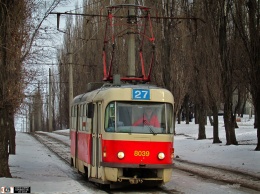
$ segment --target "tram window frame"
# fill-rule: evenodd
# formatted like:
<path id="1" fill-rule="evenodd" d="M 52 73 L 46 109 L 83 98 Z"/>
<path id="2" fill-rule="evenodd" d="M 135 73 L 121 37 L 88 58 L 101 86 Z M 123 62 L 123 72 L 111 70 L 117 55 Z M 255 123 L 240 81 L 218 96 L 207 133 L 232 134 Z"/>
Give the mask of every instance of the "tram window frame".
<path id="1" fill-rule="evenodd" d="M 82 109 L 83 105 L 81 103 L 79 106 L 79 114 L 78 118 L 79 116 L 79 121 L 78 125 L 79 127 L 79 131 L 82 131 L 82 127 L 83 129 L 82 124 L 83 116 L 82 118 L 83 108 Z"/>
<path id="2" fill-rule="evenodd" d="M 143 134 L 147 134 L 150 132 L 158 134 L 173 134 L 173 104 L 163 102 L 159 103 L 155 102 L 150 103 L 142 102 L 137 102 L 117 101 L 113 101 L 108 104 L 105 109 L 104 130 L 107 132 L 131 133 L 143 133 L 142 130 L 147 131 Z M 158 120 L 160 124 L 160 127 L 155 127 L 151 126 L 153 130 L 149 130 L 150 128 L 141 129 L 140 127 L 148 126 L 147 125 L 139 126 L 134 126 L 133 123 L 138 119 L 141 114 L 137 112 L 137 108 L 143 111 L 143 108 L 153 106 L 157 116 L 158 116 Z M 128 110 L 126 108 L 130 108 L 130 114 L 128 120 L 125 114 L 120 111 Z M 114 119 L 113 126 L 109 126 L 109 120 L 112 115 Z M 111 103 L 115 107 L 111 111 Z"/>
<path id="3" fill-rule="evenodd" d="M 113 101 L 109 103 L 106 107 L 105 111 L 104 128 L 106 132 L 115 132 L 116 129 L 114 128 L 116 127 L 115 124 L 116 114 L 115 116 L 116 107 L 116 103 L 117 102 Z"/>
<path id="4" fill-rule="evenodd" d="M 75 130 L 76 130 L 77 115 L 77 105 L 75 105 L 71 107 L 71 112 L 72 110 L 71 115 L 71 128 Z"/>
<path id="5" fill-rule="evenodd" d="M 83 113 L 82 117 L 83 115 L 82 124 L 82 130 L 85 131 L 86 131 L 87 127 L 86 125 L 87 121 L 86 114 L 86 106 L 87 108 L 86 104 L 83 104 Z M 84 122 L 84 126 L 83 124 Z"/>
<path id="6" fill-rule="evenodd" d="M 165 109 L 167 114 L 166 125 L 166 130 L 168 130 L 167 134 L 168 133 L 169 134 L 173 134 L 174 132 L 174 127 L 173 129 L 174 125 L 173 127 L 174 124 L 172 123 L 176 122 L 174 120 L 174 108 L 172 104 L 166 103 L 166 108 Z M 167 108 L 167 106 L 168 106 L 170 107 Z"/>

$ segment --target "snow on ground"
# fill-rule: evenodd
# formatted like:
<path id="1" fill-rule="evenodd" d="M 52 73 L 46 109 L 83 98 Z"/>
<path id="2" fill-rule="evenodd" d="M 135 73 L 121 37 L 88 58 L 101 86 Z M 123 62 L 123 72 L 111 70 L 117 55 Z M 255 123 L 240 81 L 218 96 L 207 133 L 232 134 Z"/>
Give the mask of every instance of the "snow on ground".
<path id="1" fill-rule="evenodd" d="M 220 121 L 219 130 L 219 136 L 222 142 L 221 144 L 212 144 L 212 127 L 209 125 L 206 126 L 206 130 L 207 140 L 197 140 L 198 126 L 193 123 L 188 124 L 176 124 L 175 149 L 175 156 L 179 155 L 180 159 L 202 164 L 205 164 L 213 166 L 219 166 L 224 168 L 233 169 L 253 174 L 260 177 L 260 152 L 254 151 L 257 141 L 256 129 L 253 128 L 253 119 L 243 118 L 241 122 L 238 123 L 239 127 L 236 131 L 237 139 L 240 145 L 236 146 L 232 145 L 226 147 L 225 133 L 223 121 Z M 68 166 L 55 155 L 28 134 L 21 133 L 17 133 L 16 144 L 17 146 L 16 155 L 10 155 L 9 162 L 11 172 L 13 177 L 12 179 L 0 178 L 0 187 L 5 186 L 31 186 L 31 193 L 59 193 L 62 191 L 66 191 L 63 193 L 96 193 L 95 189 L 88 188 L 88 190 L 68 175 L 73 173 L 72 169 Z M 69 130 L 61 130 L 52 134 L 53 137 L 58 137 L 58 132 L 69 133 Z M 69 143 L 69 136 L 60 137 L 61 140 Z"/>
<path id="2" fill-rule="evenodd" d="M 52 133 L 44 132 L 40 132 L 40 131 L 36 133 L 46 133 L 50 136 L 56 139 L 58 139 L 66 144 L 70 146 L 70 140 L 69 133 L 69 129 L 65 129 L 67 130 L 61 130 L 55 131 Z M 61 134 L 68 134 L 66 135 L 59 135 L 60 133 L 61 131 Z"/>
<path id="3" fill-rule="evenodd" d="M 241 120 L 241 122 L 238 122 L 239 128 L 235 129 L 236 133 L 236 137 L 239 144 L 238 146 L 233 145 L 227 146 L 226 142 L 224 124 L 222 116 L 219 117 L 219 136 L 222 143 L 218 144 L 213 144 L 213 128 L 208 121 L 206 128 L 206 135 L 207 139 L 203 140 L 197 140 L 198 134 L 198 126 L 192 122 L 186 125 L 184 121 L 180 124 L 176 124 L 176 133 L 174 147 L 175 145 L 175 156 L 177 156 L 181 159 L 196 163 L 202 164 L 240 171 L 246 173 L 252 174 L 260 177 L 260 152 L 254 151 L 257 143 L 257 130 L 253 128 L 254 118 L 250 119 L 246 114 Z M 50 135 L 61 140 L 65 142 L 69 143 L 69 136 L 60 136 L 56 134 L 63 133 L 69 133 L 69 128 L 64 130 L 60 130 Z"/>
<path id="4" fill-rule="evenodd" d="M 209 125 L 209 121 L 206 127 L 206 140 L 197 140 L 198 134 L 198 125 L 195 125 L 194 122 L 187 124 L 183 122 L 180 124 L 176 124 L 175 149 L 175 156 L 181 157 L 180 159 L 202 164 L 236 170 L 247 173 L 256 175 L 260 177 L 260 152 L 254 151 L 257 143 L 257 130 L 253 126 L 254 119 L 250 119 L 246 115 L 238 124 L 239 128 L 235 129 L 236 133 L 237 140 L 239 144 L 238 146 L 233 145 L 227 146 L 226 144 L 225 131 L 224 126 L 223 117 L 219 117 L 220 120 L 219 125 L 219 136 L 222 143 L 218 144 L 213 144 L 213 127 Z"/>
<path id="5" fill-rule="evenodd" d="M 87 189 L 75 180 L 69 176 L 73 176 L 73 170 L 66 164 L 62 161 L 54 154 L 48 150 L 45 146 L 41 144 L 31 136 L 27 134 L 23 133 L 17 133 L 16 144 L 16 155 L 9 155 L 9 164 L 11 173 L 14 178 L 0 178 L 0 187 L 7 186 L 5 187 L 16 186 L 27 186 L 31 187 L 31 193 L 92 193 L 96 193 L 96 191 L 89 188 Z"/>

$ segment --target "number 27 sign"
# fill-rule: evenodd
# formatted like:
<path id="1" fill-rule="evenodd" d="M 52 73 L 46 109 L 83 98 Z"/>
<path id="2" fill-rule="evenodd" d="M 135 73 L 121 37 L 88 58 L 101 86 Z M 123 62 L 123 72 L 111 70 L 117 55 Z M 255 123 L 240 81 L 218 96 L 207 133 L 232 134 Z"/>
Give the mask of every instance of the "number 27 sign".
<path id="1" fill-rule="evenodd" d="M 150 100 L 150 90 L 144 89 L 133 89 L 132 94 L 132 99 L 137 100 Z"/>

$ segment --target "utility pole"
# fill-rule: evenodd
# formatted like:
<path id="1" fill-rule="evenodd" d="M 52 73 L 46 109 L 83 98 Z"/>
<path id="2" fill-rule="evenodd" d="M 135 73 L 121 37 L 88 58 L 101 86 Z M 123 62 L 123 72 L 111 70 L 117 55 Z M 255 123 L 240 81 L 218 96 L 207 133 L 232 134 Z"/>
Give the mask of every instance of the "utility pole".
<path id="1" fill-rule="evenodd" d="M 28 114 L 27 116 L 28 113 L 26 108 L 26 114 L 25 112 L 26 116 L 26 128 L 25 132 L 28 132 Z"/>
<path id="2" fill-rule="evenodd" d="M 25 127 L 24 118 L 23 116 L 23 121 L 22 119 L 23 123 L 22 127 L 23 125 L 22 129 L 22 132 L 25 132 Z"/>
<path id="3" fill-rule="evenodd" d="M 48 133 L 49 129 L 49 97 L 47 93 L 46 96 L 46 108 L 45 106 L 46 110 L 46 114 L 47 112 L 46 118 L 46 122 L 45 120 L 44 124 L 45 122 L 44 131 L 47 131 Z M 48 91 L 49 87 L 49 85 L 47 84 L 46 85 L 46 91 Z M 49 78 L 47 76 L 46 80 L 46 84 L 47 83 Z"/>
<path id="4" fill-rule="evenodd" d="M 72 59 L 73 55 L 71 37 L 68 38 L 70 38 L 69 45 L 68 56 L 69 54 L 69 129 L 71 125 L 71 107 L 73 99 L 73 74 Z"/>
<path id="5" fill-rule="evenodd" d="M 135 34 L 130 29 L 128 40 L 128 76 L 132 76 L 135 77 Z M 133 8 L 129 8 L 128 22 L 129 24 L 133 24 L 133 28 L 136 22 L 136 18 L 134 6 Z M 129 2 L 129 4 L 135 5 L 135 0 L 128 0 Z"/>
<path id="6" fill-rule="evenodd" d="M 40 82 L 38 82 L 38 91 L 36 97 L 35 95 L 36 99 L 36 105 L 37 109 L 35 115 L 36 113 L 36 120 L 37 130 L 40 130 L 41 132 L 42 128 L 42 104 L 41 97 L 40 86 Z"/>
<path id="7" fill-rule="evenodd" d="M 48 128 L 49 130 L 47 131 L 51 132 L 53 131 L 52 120 L 53 119 L 52 116 L 52 83 L 51 74 L 51 70 L 49 67 L 49 101 L 48 99 L 49 103 L 48 109 L 49 115 L 48 113 L 49 117 L 49 124 L 48 122 L 49 126 Z"/>
<path id="8" fill-rule="evenodd" d="M 33 132 L 34 134 L 35 130 L 35 110 L 33 106 L 33 104 L 32 105 L 31 109 L 32 107 L 31 111 L 32 109 L 31 114 L 31 132 Z M 33 103 L 34 95 L 32 97 L 32 103 Z"/>
<path id="9" fill-rule="evenodd" d="M 30 102 L 29 104 L 29 127 L 28 132 L 32 132 L 32 106 Z"/>

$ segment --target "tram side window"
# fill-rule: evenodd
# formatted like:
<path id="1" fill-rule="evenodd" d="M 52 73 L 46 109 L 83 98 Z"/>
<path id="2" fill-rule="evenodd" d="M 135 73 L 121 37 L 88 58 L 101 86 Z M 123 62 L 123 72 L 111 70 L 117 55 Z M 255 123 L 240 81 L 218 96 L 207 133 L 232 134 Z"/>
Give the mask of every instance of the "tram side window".
<path id="1" fill-rule="evenodd" d="M 83 117 L 83 105 L 80 105 L 79 108 L 79 120 L 78 127 L 79 125 L 79 130 L 82 131 L 82 127 Z"/>
<path id="2" fill-rule="evenodd" d="M 166 104 L 166 108 L 167 112 L 166 110 L 167 116 L 167 121 L 166 119 L 167 127 L 167 133 L 171 133 L 172 135 L 173 131 L 173 124 L 174 120 L 173 117 L 174 119 L 173 113 L 173 109 L 172 105 L 168 104 Z"/>
<path id="3" fill-rule="evenodd" d="M 105 123 L 104 121 L 105 126 L 104 127 L 106 132 L 115 132 L 115 102 L 111 102 L 106 108 L 105 115 Z"/>
<path id="4" fill-rule="evenodd" d="M 71 109 L 71 127 L 72 129 L 76 129 L 76 122 L 77 110 L 77 106 L 72 106 Z"/>
<path id="5" fill-rule="evenodd" d="M 83 114 L 82 112 L 83 119 L 82 123 L 83 131 L 86 131 L 86 104 L 84 104 L 83 107 Z"/>
<path id="6" fill-rule="evenodd" d="M 167 133 L 166 130 L 167 132 L 166 125 L 166 121 L 167 115 L 165 114 L 167 114 L 165 105 L 164 105 L 158 110 L 158 114 L 156 115 L 160 116 L 159 123 L 160 121 L 160 127 L 164 130 L 161 132 L 166 133 Z"/>

